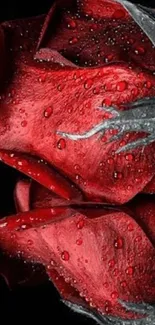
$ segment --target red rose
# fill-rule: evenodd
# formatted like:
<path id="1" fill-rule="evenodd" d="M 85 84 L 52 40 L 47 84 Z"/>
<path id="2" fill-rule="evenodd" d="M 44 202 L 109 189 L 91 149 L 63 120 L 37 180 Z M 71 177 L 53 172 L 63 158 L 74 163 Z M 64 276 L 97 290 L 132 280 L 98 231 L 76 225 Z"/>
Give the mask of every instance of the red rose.
<path id="1" fill-rule="evenodd" d="M 0 33 L 1 48 L 0 53 L 1 92 L 0 145 L 0 159 L 6 164 L 28 176 L 27 180 L 19 180 L 15 186 L 14 195 L 18 214 L 1 219 L 0 226 L 1 250 L 13 256 L 21 255 L 23 259 L 44 265 L 47 273 L 66 301 L 72 302 L 72 307 L 87 313 L 90 309 L 94 318 L 108 321 L 109 317 L 117 317 L 128 319 L 143 318 L 153 321 L 154 310 L 151 306 L 155 301 L 154 263 L 155 257 L 154 245 L 155 241 L 155 203 L 155 129 L 154 125 L 155 67 L 155 39 L 151 29 L 155 24 L 150 11 L 145 8 L 120 0 L 80 0 L 78 1 L 56 1 L 47 16 L 28 20 L 2 23 Z"/>

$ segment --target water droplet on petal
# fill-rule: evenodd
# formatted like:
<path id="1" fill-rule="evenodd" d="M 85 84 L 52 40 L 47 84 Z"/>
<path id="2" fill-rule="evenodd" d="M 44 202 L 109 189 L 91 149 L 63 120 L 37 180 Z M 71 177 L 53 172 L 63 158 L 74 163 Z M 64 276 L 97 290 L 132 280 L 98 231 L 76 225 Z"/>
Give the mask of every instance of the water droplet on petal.
<path id="1" fill-rule="evenodd" d="M 83 241 L 82 238 L 80 238 L 76 240 L 76 244 L 78 245 L 82 245 Z"/>
<path id="2" fill-rule="evenodd" d="M 145 48 L 141 47 L 142 46 L 137 46 L 134 51 L 135 53 L 135 54 L 139 55 L 143 55 L 145 52 Z"/>
<path id="3" fill-rule="evenodd" d="M 78 229 L 82 229 L 84 226 L 84 220 L 82 219 L 78 221 L 77 226 Z"/>
<path id="4" fill-rule="evenodd" d="M 123 238 L 120 237 L 118 238 L 114 241 L 114 247 L 118 249 L 122 249 L 123 247 Z"/>
<path id="5" fill-rule="evenodd" d="M 93 80 L 92 79 L 88 79 L 84 84 L 84 88 L 86 89 L 90 89 L 91 88 L 93 84 Z"/>
<path id="6" fill-rule="evenodd" d="M 112 102 L 110 98 L 107 98 L 103 100 L 102 104 L 103 108 L 105 105 L 107 107 L 112 105 Z"/>
<path id="7" fill-rule="evenodd" d="M 142 240 L 142 236 L 138 236 L 135 238 L 135 242 L 140 242 Z"/>
<path id="8" fill-rule="evenodd" d="M 78 38 L 77 37 L 73 37 L 69 39 L 69 44 L 76 44 L 78 42 Z"/>
<path id="9" fill-rule="evenodd" d="M 100 92 L 100 87 L 95 87 L 93 90 L 94 95 L 95 94 L 99 94 Z"/>
<path id="10" fill-rule="evenodd" d="M 25 120 L 24 119 L 21 123 L 22 128 L 23 127 L 26 127 L 27 125 L 27 121 Z"/>
<path id="11" fill-rule="evenodd" d="M 80 168 L 81 167 L 77 164 L 75 164 L 74 167 L 75 170 L 79 170 Z"/>
<path id="12" fill-rule="evenodd" d="M 57 148 L 60 150 L 61 150 L 65 149 L 66 145 L 66 143 L 65 139 L 61 138 L 58 142 L 57 144 Z"/>
<path id="13" fill-rule="evenodd" d="M 126 288 L 127 284 L 127 282 L 126 281 L 122 281 L 120 284 L 122 288 Z"/>
<path id="14" fill-rule="evenodd" d="M 44 116 L 45 118 L 49 118 L 52 114 L 53 112 L 53 108 L 51 106 L 47 107 L 44 111 Z"/>
<path id="15" fill-rule="evenodd" d="M 123 175 L 121 172 L 115 171 L 114 170 L 113 177 L 116 179 L 122 179 Z"/>
<path id="16" fill-rule="evenodd" d="M 105 304 L 105 312 L 107 313 L 111 313 L 111 303 L 108 301 L 106 301 Z"/>
<path id="17" fill-rule="evenodd" d="M 145 86 L 147 89 L 151 89 L 152 87 L 152 83 L 149 81 L 148 80 L 145 84 Z"/>
<path id="18" fill-rule="evenodd" d="M 70 257 L 69 253 L 67 251 L 63 251 L 61 255 L 61 257 L 64 261 L 68 261 Z"/>
<path id="19" fill-rule="evenodd" d="M 126 274 L 130 275 L 131 277 L 134 273 L 134 268 L 131 266 L 129 266 L 126 270 Z"/>
<path id="20" fill-rule="evenodd" d="M 111 293 L 111 298 L 113 299 L 117 299 L 118 297 L 118 292 L 115 291 Z"/>
<path id="21" fill-rule="evenodd" d="M 133 231 L 134 229 L 133 225 L 129 223 L 127 227 L 128 231 Z"/>
<path id="22" fill-rule="evenodd" d="M 108 158 L 107 162 L 109 165 L 113 165 L 114 161 L 114 159 L 112 158 Z"/>
<path id="23" fill-rule="evenodd" d="M 115 265 L 115 261 L 116 260 L 113 259 L 109 260 L 108 264 L 110 268 L 113 268 Z"/>
<path id="24" fill-rule="evenodd" d="M 67 25 L 68 28 L 71 29 L 75 29 L 77 25 L 76 21 L 72 19 L 66 19 Z"/>
<path id="25" fill-rule="evenodd" d="M 125 10 L 120 9 L 116 9 L 118 10 L 115 10 L 112 16 L 113 19 L 118 19 L 126 17 L 125 16 Z"/>
<path id="26" fill-rule="evenodd" d="M 33 244 L 33 240 L 29 239 L 27 242 L 28 246 L 32 246 Z"/>
<path id="27" fill-rule="evenodd" d="M 17 161 L 17 163 L 20 167 L 21 166 L 23 165 L 22 161 Z"/>
<path id="28" fill-rule="evenodd" d="M 127 89 L 128 85 L 126 81 L 121 81 L 117 83 L 117 90 L 121 92 L 122 92 Z"/>
<path id="29" fill-rule="evenodd" d="M 24 113 L 25 111 L 25 109 L 21 108 L 19 110 L 20 113 Z"/>
<path id="30" fill-rule="evenodd" d="M 134 159 L 133 154 L 126 154 L 125 158 L 126 158 L 127 161 L 132 161 Z"/>
<path id="31" fill-rule="evenodd" d="M 46 75 L 43 75 L 38 78 L 39 83 L 41 83 L 45 82 L 46 78 Z"/>
<path id="32" fill-rule="evenodd" d="M 58 91 L 62 92 L 61 91 L 63 90 L 64 86 L 65 85 L 59 84 L 57 87 Z"/>

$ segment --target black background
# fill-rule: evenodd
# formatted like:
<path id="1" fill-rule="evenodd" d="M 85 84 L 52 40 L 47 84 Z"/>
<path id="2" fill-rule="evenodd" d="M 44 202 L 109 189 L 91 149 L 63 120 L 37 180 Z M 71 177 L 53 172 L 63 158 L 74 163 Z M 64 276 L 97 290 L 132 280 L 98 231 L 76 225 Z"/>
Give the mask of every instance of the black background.
<path id="1" fill-rule="evenodd" d="M 51 284 L 47 280 L 43 285 L 39 285 L 35 287 L 17 287 L 11 291 L 10 291 L 2 278 L 0 278 L 0 324 L 6 323 L 10 319 L 12 323 L 19 324 L 25 321 L 26 322 L 37 324 L 38 322 L 42 322 L 46 325 L 46 324 L 55 325 L 64 323 L 67 325 L 79 324 L 80 325 L 87 324 L 91 325 L 95 323 L 89 319 L 86 319 L 72 312 L 60 302 L 58 294 Z M 19 18 L 33 16 L 47 12 L 51 5 L 52 0 L 37 1 L 11 1 L 6 0 L 4 1 L 0 0 L 0 21 Z M 150 6 L 155 7 L 154 0 L 148 0 L 146 1 L 133 1 Z"/>

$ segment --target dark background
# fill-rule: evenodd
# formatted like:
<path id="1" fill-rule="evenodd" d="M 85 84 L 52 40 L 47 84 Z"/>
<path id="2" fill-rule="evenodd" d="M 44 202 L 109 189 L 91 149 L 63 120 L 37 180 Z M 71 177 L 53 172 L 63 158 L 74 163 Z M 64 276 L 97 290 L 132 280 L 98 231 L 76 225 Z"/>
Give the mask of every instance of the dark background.
<path id="1" fill-rule="evenodd" d="M 49 8 L 54 0 L 32 1 L 34 0 L 28 1 L 21 1 L 17 0 L 17 1 L 10 0 L 6 0 L 4 1 L 0 0 L 0 19 L 3 20 L 7 20 L 17 18 L 25 17 L 42 14 L 42 13 L 46 13 Z M 155 0 L 132 0 L 133 3 L 137 3 L 146 4 L 144 5 L 155 7 Z"/>
<path id="2" fill-rule="evenodd" d="M 10 319 L 12 323 L 19 324 L 23 322 L 28 322 L 36 324 L 39 322 L 43 322 L 45 324 L 55 325 L 64 323 L 68 325 L 77 324 L 82 325 L 87 324 L 91 325 L 95 323 L 89 319 L 86 319 L 81 316 L 76 314 L 71 311 L 60 302 L 58 294 L 51 284 L 46 280 L 44 284 L 33 287 L 21 287 L 19 286 L 10 291 L 7 286 L 4 280 L 0 276 L 0 323 L 6 322 Z M 4 1 L 0 0 L 0 21 L 13 19 L 32 16 L 38 15 L 47 12 L 51 5 L 52 0 L 37 1 L 12 1 L 6 0 Z M 154 0 L 140 1 L 134 1 L 132 2 L 139 3 L 149 6 L 155 7 Z"/>

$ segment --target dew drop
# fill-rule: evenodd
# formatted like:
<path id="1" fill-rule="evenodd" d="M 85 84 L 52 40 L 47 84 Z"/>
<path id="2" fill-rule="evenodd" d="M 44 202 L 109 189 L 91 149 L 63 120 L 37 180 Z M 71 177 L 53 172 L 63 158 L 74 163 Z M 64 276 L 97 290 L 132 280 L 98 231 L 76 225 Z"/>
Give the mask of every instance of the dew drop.
<path id="1" fill-rule="evenodd" d="M 73 111 L 73 107 L 70 106 L 67 110 L 70 115 Z"/>
<path id="2" fill-rule="evenodd" d="M 139 92 L 138 88 L 133 88 L 131 92 L 133 96 L 137 96 Z"/>
<path id="3" fill-rule="evenodd" d="M 77 226 L 78 229 L 82 229 L 84 226 L 84 220 L 82 219 L 78 221 Z"/>
<path id="4" fill-rule="evenodd" d="M 27 125 L 27 121 L 25 120 L 24 119 L 21 123 L 22 128 L 23 127 L 26 127 Z"/>
<path id="5" fill-rule="evenodd" d="M 61 257 L 64 261 L 68 261 L 70 257 L 69 253 L 67 251 L 63 251 L 61 255 Z"/>
<path id="6" fill-rule="evenodd" d="M 133 225 L 129 223 L 127 227 L 128 231 L 133 231 L 134 229 Z"/>
<path id="7" fill-rule="evenodd" d="M 28 225 L 26 224 L 22 224 L 20 228 L 20 229 L 24 230 L 28 228 Z"/>
<path id="8" fill-rule="evenodd" d="M 29 239 L 27 242 L 28 246 L 32 246 L 33 244 L 33 240 Z"/>
<path id="9" fill-rule="evenodd" d="M 126 81 L 121 81 L 117 83 L 117 91 L 123 92 L 123 91 L 127 89 L 128 85 Z"/>
<path id="10" fill-rule="evenodd" d="M 103 108 L 105 105 L 107 107 L 112 105 L 112 102 L 110 98 L 107 98 L 103 100 L 102 104 Z"/>
<path id="11" fill-rule="evenodd" d="M 137 47 L 136 47 L 134 51 L 135 53 L 135 54 L 139 55 L 143 55 L 145 52 L 145 48 L 144 48 L 140 46 L 139 46 Z"/>
<path id="12" fill-rule="evenodd" d="M 66 145 L 66 143 L 65 139 L 61 138 L 58 142 L 57 144 L 57 148 L 60 150 L 61 150 L 65 149 Z"/>
<path id="13" fill-rule="evenodd" d="M 63 90 L 64 86 L 64 85 L 59 84 L 57 87 L 58 91 L 62 92 L 61 91 Z"/>
<path id="14" fill-rule="evenodd" d="M 152 83 L 149 81 L 148 80 L 145 84 L 145 86 L 147 89 L 151 89 L 152 87 Z"/>
<path id="15" fill-rule="evenodd" d="M 20 113 L 24 113 L 25 111 L 25 109 L 21 108 L 19 110 Z"/>
<path id="16" fill-rule="evenodd" d="M 83 242 L 82 238 L 80 238 L 76 240 L 76 244 L 80 246 L 80 244 L 81 246 Z"/>
<path id="17" fill-rule="evenodd" d="M 126 17 L 125 16 L 125 11 L 120 9 L 119 9 L 115 10 L 115 11 L 112 16 L 113 19 L 118 19 Z"/>
<path id="18" fill-rule="evenodd" d="M 115 261 L 116 260 L 113 259 L 109 260 L 108 264 L 110 268 L 113 268 L 115 265 Z"/>
<path id="19" fill-rule="evenodd" d="M 78 38 L 77 37 L 73 37 L 69 39 L 69 44 L 76 44 L 78 42 Z"/>
<path id="20" fill-rule="evenodd" d="M 109 54 L 105 59 L 106 63 L 107 63 L 113 60 L 114 57 L 113 54 Z"/>
<path id="21" fill-rule="evenodd" d="M 107 162 L 109 165 L 113 165 L 114 161 L 114 159 L 112 158 L 108 158 Z"/>
<path id="22" fill-rule="evenodd" d="M 74 21 L 76 20 L 71 19 L 67 19 L 67 27 L 70 29 L 75 29 L 77 25 L 78 24 Z"/>
<path id="23" fill-rule="evenodd" d="M 39 83 L 41 83 L 45 82 L 46 78 L 46 75 L 42 76 L 38 78 Z"/>
<path id="24" fill-rule="evenodd" d="M 22 161 L 18 161 L 17 163 L 20 167 L 21 166 L 23 165 Z"/>
<path id="25" fill-rule="evenodd" d="M 50 265 L 53 266 L 55 265 L 55 263 L 53 259 L 50 260 Z"/>
<path id="26" fill-rule="evenodd" d="M 123 247 L 123 238 L 120 237 L 118 238 L 114 241 L 114 247 L 118 249 L 122 249 Z"/>
<path id="27" fill-rule="evenodd" d="M 113 177 L 116 179 L 122 179 L 123 175 L 121 172 L 115 171 L 114 170 Z"/>
<path id="28" fill-rule="evenodd" d="M 129 40 L 129 44 L 134 44 L 134 41 L 131 37 Z"/>
<path id="29" fill-rule="evenodd" d="M 135 242 L 140 242 L 142 240 L 142 236 L 138 236 L 135 238 Z"/>
<path id="30" fill-rule="evenodd" d="M 105 304 L 105 312 L 107 313 L 111 313 L 111 305 L 109 301 L 106 301 Z"/>
<path id="31" fill-rule="evenodd" d="M 53 108 L 50 106 L 44 110 L 44 116 L 45 118 L 49 118 L 52 114 L 53 112 Z"/>
<path id="32" fill-rule="evenodd" d="M 126 274 L 130 275 L 131 277 L 134 273 L 134 268 L 131 266 L 129 266 L 126 270 Z"/>
<path id="33" fill-rule="evenodd" d="M 127 286 L 127 282 L 126 281 L 122 281 L 120 284 L 122 288 L 126 288 Z"/>
<path id="34" fill-rule="evenodd" d="M 74 167 L 75 170 L 78 171 L 80 170 L 80 166 L 77 164 L 75 164 Z"/>
<path id="35" fill-rule="evenodd" d="M 100 92 L 100 87 L 95 87 L 93 90 L 94 95 L 95 94 L 99 94 Z"/>
<path id="36" fill-rule="evenodd" d="M 86 89 L 90 89 L 91 88 L 93 84 L 93 80 L 92 79 L 88 79 L 84 84 L 84 88 Z"/>
<path id="37" fill-rule="evenodd" d="M 133 154 L 127 154 L 125 157 L 127 161 L 133 161 L 134 157 L 133 158 Z"/>
<path id="38" fill-rule="evenodd" d="M 111 293 L 111 298 L 113 299 L 117 299 L 118 297 L 118 292 L 115 291 Z"/>
<path id="39" fill-rule="evenodd" d="M 98 25 L 94 23 L 94 24 L 91 25 L 89 29 L 90 32 L 92 32 L 98 28 Z"/>

